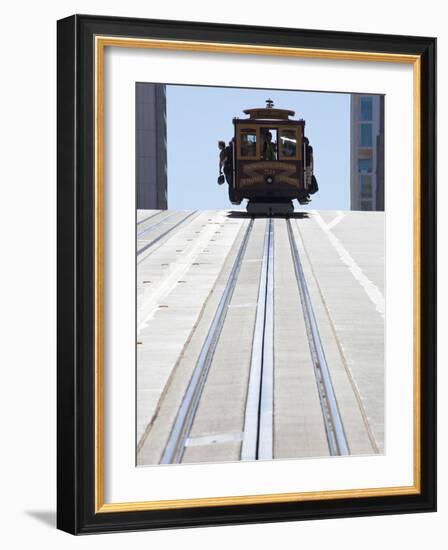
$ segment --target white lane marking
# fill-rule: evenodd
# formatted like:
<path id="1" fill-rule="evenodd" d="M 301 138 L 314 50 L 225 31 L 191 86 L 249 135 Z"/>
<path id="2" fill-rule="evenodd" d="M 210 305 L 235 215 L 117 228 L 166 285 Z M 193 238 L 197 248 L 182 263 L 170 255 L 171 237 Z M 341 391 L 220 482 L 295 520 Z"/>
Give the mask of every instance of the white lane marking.
<path id="1" fill-rule="evenodd" d="M 231 303 L 228 307 L 229 309 L 248 308 L 255 308 L 257 305 L 258 304 L 254 302 L 255 303 L 232 304 Z"/>
<path id="2" fill-rule="evenodd" d="M 313 216 L 317 223 L 327 236 L 339 255 L 342 262 L 347 266 L 354 277 L 364 290 L 383 319 L 385 318 L 385 299 L 383 295 L 376 285 L 369 279 L 337 238 L 331 231 L 320 215 L 317 211 L 313 211 Z"/>
<path id="3" fill-rule="evenodd" d="M 157 310 L 159 302 L 167 297 L 178 284 L 178 280 L 182 280 L 184 276 L 201 253 L 206 243 L 211 239 L 215 231 L 215 227 L 209 226 L 199 238 L 196 243 L 188 252 L 183 254 L 178 258 L 178 262 L 167 276 L 157 282 L 152 288 L 148 290 L 145 297 L 143 298 L 141 307 L 139 307 L 137 317 L 137 336 L 142 330 L 147 327 L 147 324 Z"/>
<path id="4" fill-rule="evenodd" d="M 191 447 L 208 445 L 215 444 L 219 444 L 231 442 L 238 442 L 242 441 L 243 436 L 242 432 L 238 432 L 234 433 L 227 433 L 208 435 L 201 436 L 191 437 L 186 440 L 185 447 Z"/>
<path id="5" fill-rule="evenodd" d="M 339 223 L 340 223 L 345 216 L 345 213 L 341 211 L 337 211 L 337 215 L 331 222 L 327 224 L 327 229 L 331 229 L 337 225 Z"/>

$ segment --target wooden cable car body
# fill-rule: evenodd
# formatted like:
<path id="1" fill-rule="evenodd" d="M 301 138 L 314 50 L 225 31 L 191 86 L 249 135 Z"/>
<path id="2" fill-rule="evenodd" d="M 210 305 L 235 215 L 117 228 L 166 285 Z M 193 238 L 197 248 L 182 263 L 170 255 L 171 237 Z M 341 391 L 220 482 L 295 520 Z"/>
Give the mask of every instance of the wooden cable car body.
<path id="1" fill-rule="evenodd" d="M 312 159 L 305 156 L 311 157 L 310 148 L 304 135 L 305 123 L 303 119 L 296 120 L 289 118 L 295 115 L 294 111 L 274 108 L 272 101 L 268 99 L 266 108 L 247 109 L 243 111 L 249 118 L 234 118 L 233 163 L 233 176 L 229 186 L 229 198 L 233 204 L 240 204 L 243 199 L 248 199 L 247 211 L 253 213 L 291 213 L 294 209 L 292 200 L 297 198 L 300 202 L 306 195 L 312 173 Z M 269 140 L 266 136 L 269 131 L 272 135 L 271 145 L 264 145 Z"/>

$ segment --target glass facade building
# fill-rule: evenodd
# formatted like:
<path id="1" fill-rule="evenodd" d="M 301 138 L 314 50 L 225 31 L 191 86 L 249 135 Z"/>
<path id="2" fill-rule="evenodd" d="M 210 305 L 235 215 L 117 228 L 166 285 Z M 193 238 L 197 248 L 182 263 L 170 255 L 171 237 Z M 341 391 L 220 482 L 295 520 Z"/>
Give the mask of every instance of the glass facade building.
<path id="1" fill-rule="evenodd" d="M 166 86 L 162 84 L 142 83 L 136 83 L 136 110 L 136 133 L 135 137 L 136 157 L 136 209 L 167 209 L 167 173 Z"/>
<path id="2" fill-rule="evenodd" d="M 384 96 L 376 95 L 352 94 L 351 99 L 351 210 L 361 210 L 380 211 L 384 210 Z"/>

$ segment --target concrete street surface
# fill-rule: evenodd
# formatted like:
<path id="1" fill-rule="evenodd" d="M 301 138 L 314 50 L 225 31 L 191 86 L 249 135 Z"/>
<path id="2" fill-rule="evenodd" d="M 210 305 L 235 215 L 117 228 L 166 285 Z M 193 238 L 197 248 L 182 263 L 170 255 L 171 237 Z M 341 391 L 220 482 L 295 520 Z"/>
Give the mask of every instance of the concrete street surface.
<path id="1" fill-rule="evenodd" d="M 160 463 L 226 284 L 251 218 L 244 211 L 137 211 L 137 320 L 136 333 L 137 369 L 137 461 L 140 466 Z M 379 212 L 352 212 L 314 211 L 294 214 L 290 221 L 292 233 L 299 255 L 348 446 L 351 456 L 384 453 L 384 214 Z M 249 236 L 233 291 L 210 361 L 210 366 L 184 441 L 181 461 L 187 463 L 240 461 L 247 414 L 247 398 L 256 343 L 254 339 L 255 324 L 260 305 L 260 289 L 267 218 L 256 218 Z M 273 220 L 273 324 L 272 445 L 272 459 L 328 456 L 330 452 L 325 422 L 325 409 L 322 405 L 303 305 L 294 267 L 286 219 L 278 217 Z"/>

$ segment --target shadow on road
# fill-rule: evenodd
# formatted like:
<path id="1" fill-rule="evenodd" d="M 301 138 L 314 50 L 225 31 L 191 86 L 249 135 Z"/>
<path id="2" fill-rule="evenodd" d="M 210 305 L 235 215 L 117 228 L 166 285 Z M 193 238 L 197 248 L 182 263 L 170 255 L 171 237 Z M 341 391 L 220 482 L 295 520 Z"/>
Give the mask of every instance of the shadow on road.
<path id="1" fill-rule="evenodd" d="M 238 219 L 249 219 L 253 217 L 256 218 L 268 218 L 269 216 L 261 214 L 254 215 L 248 213 L 244 211 L 227 211 L 227 218 Z M 272 216 L 273 218 L 288 219 L 286 218 L 297 219 L 307 219 L 310 217 L 308 213 L 304 212 L 294 212 L 294 213 L 286 215 L 277 214 Z"/>

